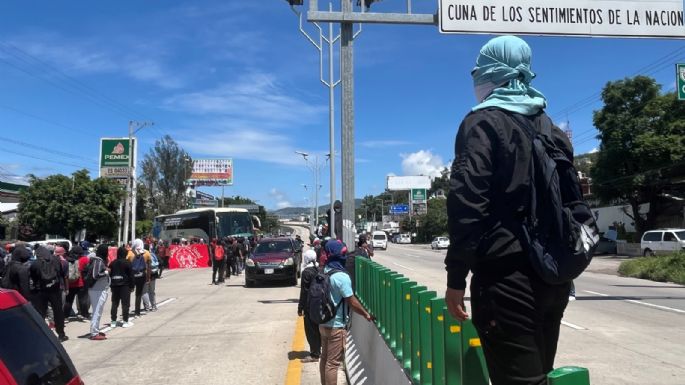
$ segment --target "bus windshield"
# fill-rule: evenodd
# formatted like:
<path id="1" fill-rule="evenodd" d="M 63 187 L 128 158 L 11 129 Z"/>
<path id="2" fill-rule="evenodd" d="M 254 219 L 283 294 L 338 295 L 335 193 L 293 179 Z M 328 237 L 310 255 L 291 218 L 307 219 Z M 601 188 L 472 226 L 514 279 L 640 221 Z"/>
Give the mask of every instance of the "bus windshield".
<path id="1" fill-rule="evenodd" d="M 235 236 L 241 236 L 248 237 L 253 235 L 252 218 L 248 212 L 218 212 L 216 214 L 218 221 L 217 229 L 220 237 Z"/>
<path id="2" fill-rule="evenodd" d="M 177 242 L 184 240 L 192 241 L 192 239 L 210 241 L 214 236 L 214 217 L 213 212 L 196 212 L 198 213 L 177 214 L 160 217 L 156 219 L 159 233 L 156 237 L 163 240 Z"/>

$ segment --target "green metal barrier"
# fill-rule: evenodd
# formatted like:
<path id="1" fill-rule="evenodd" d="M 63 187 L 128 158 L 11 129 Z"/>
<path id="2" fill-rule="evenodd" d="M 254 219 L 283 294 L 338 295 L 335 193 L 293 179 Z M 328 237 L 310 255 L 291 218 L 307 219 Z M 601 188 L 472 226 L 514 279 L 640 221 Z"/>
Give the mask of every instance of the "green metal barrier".
<path id="1" fill-rule="evenodd" d="M 488 385 L 489 378 L 482 348 L 475 328 L 470 320 L 460 322 L 449 316 L 444 298 L 438 298 L 436 293 L 381 265 L 366 258 L 356 258 L 355 263 L 355 293 L 364 307 L 377 318 L 376 325 L 382 337 L 413 383 L 419 385 Z M 555 370 L 548 375 L 548 385 L 590 385 L 588 369 L 576 367 L 563 367 Z"/>

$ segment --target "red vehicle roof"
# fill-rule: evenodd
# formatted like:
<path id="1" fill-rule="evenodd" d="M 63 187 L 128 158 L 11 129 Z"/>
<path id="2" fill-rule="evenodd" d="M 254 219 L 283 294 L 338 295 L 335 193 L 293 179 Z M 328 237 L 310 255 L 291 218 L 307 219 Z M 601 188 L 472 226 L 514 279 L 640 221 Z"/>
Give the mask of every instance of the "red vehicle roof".
<path id="1" fill-rule="evenodd" d="M 27 303 L 26 299 L 20 294 L 16 291 L 7 289 L 0 289 L 0 310 L 5 310 L 16 307 L 21 306 Z"/>

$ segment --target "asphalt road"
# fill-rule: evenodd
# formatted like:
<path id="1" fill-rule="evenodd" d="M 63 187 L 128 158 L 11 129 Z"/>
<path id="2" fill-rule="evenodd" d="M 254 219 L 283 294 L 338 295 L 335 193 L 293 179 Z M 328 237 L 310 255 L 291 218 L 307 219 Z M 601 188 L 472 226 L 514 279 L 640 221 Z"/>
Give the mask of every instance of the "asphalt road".
<path id="1" fill-rule="evenodd" d="M 559 344 L 556 366 L 580 366 L 589 368 L 592 384 L 611 385 L 642 385 L 646 384 L 675 385 L 685 385 L 685 286 L 615 276 L 615 271 L 620 260 L 597 256 L 588 270 L 576 280 L 577 301 L 569 303 L 564 317 Z M 431 250 L 428 245 L 402 245 L 390 244 L 387 251 L 376 250 L 374 260 L 444 295 L 446 279 L 443 262 L 445 250 Z"/>
<path id="2" fill-rule="evenodd" d="M 298 360 L 306 355 L 306 342 L 300 342 L 300 349 L 293 351 L 293 341 L 298 320 L 297 307 L 300 288 L 281 284 L 262 285 L 256 288 L 245 288 L 243 276 L 233 277 L 223 286 L 211 286 L 211 269 L 165 270 L 163 279 L 157 281 L 158 311 L 134 320 L 134 326 L 127 329 L 119 327 L 112 330 L 106 329 L 108 341 L 93 341 L 76 337 L 88 333 L 88 323 L 74 322 L 67 324 L 66 330 L 70 338 L 64 345 L 85 383 L 101 385 L 138 384 L 200 384 L 204 385 L 221 384 L 245 385 L 253 383 L 278 385 L 293 383 L 310 385 L 318 383 L 318 363 L 299 364 Z M 103 328 L 109 323 L 110 301 L 103 315 Z M 298 361 L 291 373 L 292 361 Z"/>

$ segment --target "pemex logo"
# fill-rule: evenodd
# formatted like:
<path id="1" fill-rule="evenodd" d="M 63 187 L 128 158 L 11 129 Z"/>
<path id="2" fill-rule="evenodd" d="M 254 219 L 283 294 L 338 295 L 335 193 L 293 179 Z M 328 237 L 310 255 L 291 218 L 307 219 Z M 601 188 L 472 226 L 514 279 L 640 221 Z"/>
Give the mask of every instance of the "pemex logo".
<path id="1" fill-rule="evenodd" d="M 112 153 L 114 155 L 120 155 L 124 153 L 125 151 L 125 149 L 122 143 L 120 142 L 113 148 Z"/>

